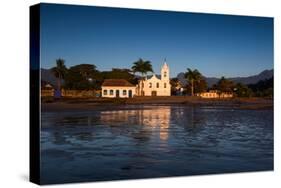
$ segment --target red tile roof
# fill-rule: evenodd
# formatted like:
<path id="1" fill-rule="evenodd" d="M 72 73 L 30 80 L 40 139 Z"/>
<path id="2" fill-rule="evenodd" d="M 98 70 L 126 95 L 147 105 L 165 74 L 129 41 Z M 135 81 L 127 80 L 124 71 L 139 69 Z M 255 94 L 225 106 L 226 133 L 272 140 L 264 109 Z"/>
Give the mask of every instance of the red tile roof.
<path id="1" fill-rule="evenodd" d="M 126 80 L 124 79 L 105 79 L 102 85 L 103 86 L 122 86 L 133 87 L 135 86 Z"/>

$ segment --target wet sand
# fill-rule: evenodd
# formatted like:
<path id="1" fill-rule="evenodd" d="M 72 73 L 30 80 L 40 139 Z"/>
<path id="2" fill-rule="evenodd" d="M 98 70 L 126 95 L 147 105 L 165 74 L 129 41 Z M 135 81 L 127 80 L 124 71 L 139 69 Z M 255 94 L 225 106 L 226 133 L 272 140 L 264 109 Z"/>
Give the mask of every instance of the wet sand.
<path id="1" fill-rule="evenodd" d="M 146 104 L 155 105 L 180 105 L 212 106 L 217 107 L 224 107 L 236 109 L 254 110 L 265 109 L 273 109 L 273 99 L 257 98 L 242 98 L 220 99 L 204 99 L 197 97 L 173 96 L 169 97 L 138 97 L 125 99 L 117 98 L 119 99 L 101 98 L 79 98 L 81 99 L 73 98 L 66 98 L 58 100 L 51 100 L 47 101 L 42 99 L 41 107 L 42 111 L 46 111 L 79 110 L 97 110 L 120 109 L 128 109 L 135 108 L 139 105 L 141 106 Z"/>
<path id="2" fill-rule="evenodd" d="M 119 180 L 132 179 L 155 178 L 164 177 L 243 172 L 264 171 L 272 171 L 274 165 L 273 156 L 273 111 L 269 109 L 249 110 L 233 109 L 237 102 L 231 101 L 217 102 L 217 106 L 209 106 L 198 104 L 141 104 L 116 104 L 108 103 L 104 105 L 100 103 L 96 104 L 92 102 L 63 101 L 50 104 L 43 104 L 43 108 L 51 104 L 54 110 L 61 108 L 61 111 L 48 111 L 41 114 L 40 144 L 41 152 L 41 184 L 47 184 L 64 183 L 69 182 Z M 248 101 L 252 106 L 265 103 L 260 101 Z"/>

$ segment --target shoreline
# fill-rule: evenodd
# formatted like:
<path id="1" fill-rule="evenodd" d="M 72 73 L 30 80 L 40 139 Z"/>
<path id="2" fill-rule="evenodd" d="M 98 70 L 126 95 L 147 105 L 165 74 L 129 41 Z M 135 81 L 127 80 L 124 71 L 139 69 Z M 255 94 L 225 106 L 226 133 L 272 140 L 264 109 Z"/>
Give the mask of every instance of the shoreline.
<path id="1" fill-rule="evenodd" d="M 273 99 L 257 98 L 240 98 L 218 99 L 203 99 L 198 97 L 176 96 L 170 97 L 139 97 L 123 99 L 119 98 L 118 99 L 114 98 L 64 98 L 59 100 L 47 101 L 42 98 L 41 109 L 43 112 L 62 111 L 96 110 L 123 109 L 129 109 L 146 106 L 146 105 L 157 106 L 173 105 L 180 106 L 205 106 L 221 108 L 225 108 L 250 110 L 254 110 L 273 109 Z"/>

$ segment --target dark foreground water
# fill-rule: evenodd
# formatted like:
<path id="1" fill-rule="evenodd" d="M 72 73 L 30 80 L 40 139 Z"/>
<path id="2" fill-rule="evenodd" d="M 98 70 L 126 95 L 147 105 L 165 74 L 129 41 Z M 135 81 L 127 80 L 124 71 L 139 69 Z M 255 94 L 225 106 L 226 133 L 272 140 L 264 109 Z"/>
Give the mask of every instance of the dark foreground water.
<path id="1" fill-rule="evenodd" d="M 54 183 L 109 180 L 146 178 L 221 173 L 269 170 L 273 170 L 273 110 L 236 110 L 229 108 L 218 107 L 164 106 L 143 105 L 145 106 L 131 106 L 126 109 L 70 112 L 43 112 L 42 116 L 41 139 L 41 179 L 43 184 Z"/>

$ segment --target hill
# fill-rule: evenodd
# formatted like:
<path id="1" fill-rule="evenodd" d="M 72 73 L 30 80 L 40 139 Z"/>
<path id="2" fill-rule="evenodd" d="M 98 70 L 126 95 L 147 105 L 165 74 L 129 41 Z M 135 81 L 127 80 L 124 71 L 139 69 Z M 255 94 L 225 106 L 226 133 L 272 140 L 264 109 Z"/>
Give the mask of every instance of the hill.
<path id="1" fill-rule="evenodd" d="M 273 69 L 269 70 L 265 70 L 260 73 L 259 74 L 246 77 L 236 77 L 226 78 L 229 79 L 236 83 L 241 83 L 247 85 L 251 84 L 255 84 L 262 80 L 269 79 L 273 77 Z M 212 77 L 205 77 L 204 75 L 204 77 L 206 80 L 209 87 L 210 87 L 218 82 L 220 78 Z M 187 82 L 185 78 L 184 77 L 184 73 L 182 72 L 178 74 L 177 77 L 183 84 L 187 84 Z"/>

